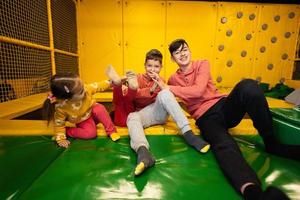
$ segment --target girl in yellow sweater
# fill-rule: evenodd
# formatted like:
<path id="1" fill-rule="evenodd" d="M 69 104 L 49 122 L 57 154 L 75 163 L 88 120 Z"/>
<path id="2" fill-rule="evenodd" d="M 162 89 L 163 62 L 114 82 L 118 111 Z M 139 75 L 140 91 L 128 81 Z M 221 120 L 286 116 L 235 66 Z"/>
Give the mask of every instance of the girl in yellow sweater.
<path id="1" fill-rule="evenodd" d="M 94 83 L 88 85 L 84 85 L 81 79 L 77 75 L 68 73 L 64 75 L 55 75 L 51 78 L 50 85 L 51 93 L 45 101 L 43 106 L 45 118 L 49 121 L 54 120 L 54 132 L 56 141 L 59 146 L 67 148 L 70 144 L 70 142 L 67 138 L 67 136 L 75 138 L 86 139 L 91 139 L 97 136 L 96 124 L 102 123 L 108 136 L 114 141 L 118 140 L 121 137 L 116 133 L 116 129 L 107 111 L 103 105 L 97 103 L 92 99 L 92 95 L 97 92 L 104 91 L 110 87 L 110 83 L 106 81 Z M 75 125 L 75 127 L 66 127 L 67 122 Z"/>

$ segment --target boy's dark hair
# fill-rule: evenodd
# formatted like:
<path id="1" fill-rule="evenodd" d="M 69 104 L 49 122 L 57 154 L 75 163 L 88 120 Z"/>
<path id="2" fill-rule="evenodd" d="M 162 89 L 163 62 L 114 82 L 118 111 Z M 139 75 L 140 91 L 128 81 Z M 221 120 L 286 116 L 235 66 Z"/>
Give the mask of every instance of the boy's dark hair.
<path id="1" fill-rule="evenodd" d="M 163 56 L 162 54 L 159 50 L 155 49 L 152 49 L 146 53 L 145 64 L 147 61 L 148 60 L 152 60 L 159 61 L 161 65 L 162 63 Z"/>
<path id="2" fill-rule="evenodd" d="M 173 51 L 174 52 L 179 48 L 185 44 L 188 46 L 187 42 L 183 39 L 177 39 L 173 41 L 172 41 L 170 45 L 169 46 L 169 51 L 172 56 Z"/>
<path id="3" fill-rule="evenodd" d="M 53 96 L 58 99 L 71 99 L 75 93 L 74 90 L 76 83 L 77 80 L 78 82 L 78 75 L 77 75 L 73 73 L 62 73 L 64 74 L 59 74 L 53 75 L 50 81 L 50 89 Z M 43 107 L 43 118 L 47 120 L 49 125 L 49 121 L 53 120 L 55 109 L 55 103 L 51 103 L 50 99 L 47 98 L 44 102 Z"/>

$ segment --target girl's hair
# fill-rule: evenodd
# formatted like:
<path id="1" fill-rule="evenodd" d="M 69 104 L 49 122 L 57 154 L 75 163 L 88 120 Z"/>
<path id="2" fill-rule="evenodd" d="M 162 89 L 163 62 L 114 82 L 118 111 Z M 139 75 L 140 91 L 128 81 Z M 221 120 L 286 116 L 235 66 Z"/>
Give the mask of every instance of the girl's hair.
<path id="1" fill-rule="evenodd" d="M 171 43 L 169 46 L 169 51 L 171 55 L 171 57 L 173 52 L 174 52 L 179 48 L 185 44 L 188 46 L 187 42 L 183 39 L 177 39 L 172 42 Z"/>
<path id="2" fill-rule="evenodd" d="M 157 60 L 161 63 L 159 64 L 162 64 L 163 55 L 162 54 L 159 50 L 155 49 L 151 49 L 150 51 L 146 53 L 145 63 L 149 60 Z"/>
<path id="3" fill-rule="evenodd" d="M 80 82 L 78 75 L 71 73 L 65 73 L 63 74 L 59 74 L 53 75 L 50 81 L 50 89 L 52 94 L 51 98 L 62 99 L 70 99 L 72 98 L 74 94 L 78 93 L 79 91 L 78 90 L 82 87 L 78 87 Z M 49 125 L 49 121 L 53 120 L 55 109 L 55 102 L 51 102 L 50 98 L 48 98 L 44 101 L 43 108 L 43 118 L 47 120 Z"/>

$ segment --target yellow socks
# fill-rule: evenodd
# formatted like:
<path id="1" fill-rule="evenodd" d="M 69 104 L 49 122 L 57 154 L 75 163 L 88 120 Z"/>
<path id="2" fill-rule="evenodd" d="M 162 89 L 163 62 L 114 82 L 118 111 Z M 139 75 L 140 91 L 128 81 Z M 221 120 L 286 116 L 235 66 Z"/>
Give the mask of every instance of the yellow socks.
<path id="1" fill-rule="evenodd" d="M 201 149 L 200 150 L 201 153 L 205 153 L 208 152 L 209 148 L 210 150 L 210 145 L 208 144 Z"/>
<path id="2" fill-rule="evenodd" d="M 137 176 L 141 174 L 145 169 L 145 164 L 142 162 L 141 162 L 136 166 L 135 170 L 134 174 L 135 172 L 135 176 Z"/>
<path id="3" fill-rule="evenodd" d="M 120 135 L 117 133 L 114 133 L 110 134 L 110 137 L 112 141 L 116 141 L 120 139 Z"/>
<path id="4" fill-rule="evenodd" d="M 183 135 L 184 138 L 188 144 L 196 149 L 196 150 L 201 152 L 202 153 L 206 153 L 210 148 L 210 147 L 209 143 L 208 143 L 199 137 L 195 136 L 193 132 L 190 130 L 186 132 Z"/>

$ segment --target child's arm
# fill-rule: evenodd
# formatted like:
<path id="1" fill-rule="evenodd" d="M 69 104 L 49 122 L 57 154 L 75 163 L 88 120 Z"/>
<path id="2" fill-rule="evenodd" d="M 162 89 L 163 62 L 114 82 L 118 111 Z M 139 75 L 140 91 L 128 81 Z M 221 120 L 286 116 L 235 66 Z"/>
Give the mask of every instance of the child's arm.
<path id="1" fill-rule="evenodd" d="M 54 129 L 55 139 L 58 145 L 61 147 L 67 148 L 70 144 L 66 137 L 65 120 L 66 117 L 65 116 L 59 109 L 56 109 L 54 116 Z"/>
<path id="2" fill-rule="evenodd" d="M 110 87 L 111 89 L 111 84 L 108 80 L 104 80 L 106 81 L 96 82 L 89 84 L 85 85 L 85 87 L 86 91 L 92 95 L 98 92 L 103 92 L 109 89 Z"/>

